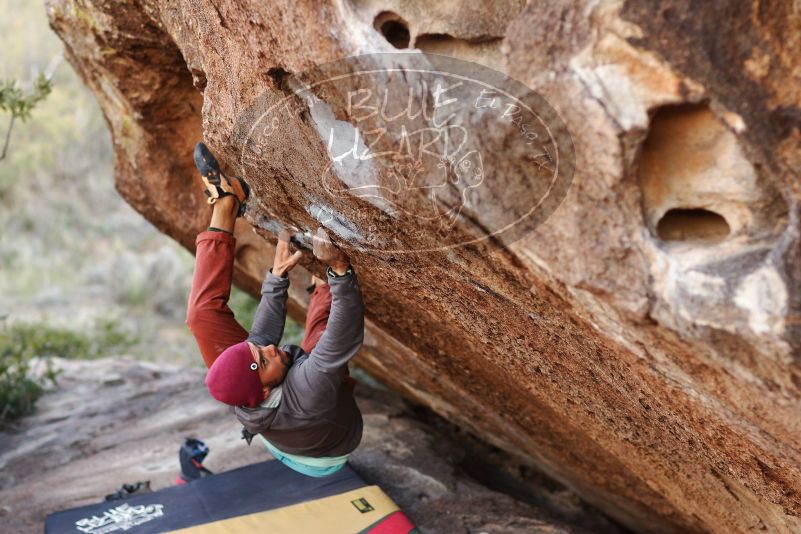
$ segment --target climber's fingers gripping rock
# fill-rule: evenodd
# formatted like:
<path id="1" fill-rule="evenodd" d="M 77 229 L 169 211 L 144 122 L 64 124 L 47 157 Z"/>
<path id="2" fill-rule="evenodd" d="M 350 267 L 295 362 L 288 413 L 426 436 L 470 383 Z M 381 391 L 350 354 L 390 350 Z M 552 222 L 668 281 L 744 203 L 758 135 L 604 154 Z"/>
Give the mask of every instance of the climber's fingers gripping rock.
<path id="1" fill-rule="evenodd" d="M 277 276 L 282 276 L 296 265 L 297 265 L 302 256 L 302 251 L 291 252 L 289 242 L 292 234 L 284 228 L 279 234 L 273 263 L 272 272 Z"/>
<path id="2" fill-rule="evenodd" d="M 346 272 L 350 264 L 348 256 L 333 243 L 323 228 L 318 229 L 312 240 L 313 248 L 313 252 L 316 258 L 325 263 L 337 274 L 341 275 Z"/>

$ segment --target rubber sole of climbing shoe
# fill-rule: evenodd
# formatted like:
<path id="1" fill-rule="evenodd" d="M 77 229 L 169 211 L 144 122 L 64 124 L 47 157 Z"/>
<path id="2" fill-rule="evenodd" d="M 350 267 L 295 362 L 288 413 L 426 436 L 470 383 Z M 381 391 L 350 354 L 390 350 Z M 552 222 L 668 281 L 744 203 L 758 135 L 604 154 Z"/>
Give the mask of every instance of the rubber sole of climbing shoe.
<path id="1" fill-rule="evenodd" d="M 205 192 L 209 204 L 214 204 L 221 197 L 232 195 L 236 197 L 240 205 L 238 216 L 244 214 L 246 203 L 250 193 L 250 187 L 245 181 L 238 177 L 230 179 L 220 170 L 219 164 L 214 156 L 204 143 L 198 142 L 194 150 L 194 161 L 206 188 Z"/>

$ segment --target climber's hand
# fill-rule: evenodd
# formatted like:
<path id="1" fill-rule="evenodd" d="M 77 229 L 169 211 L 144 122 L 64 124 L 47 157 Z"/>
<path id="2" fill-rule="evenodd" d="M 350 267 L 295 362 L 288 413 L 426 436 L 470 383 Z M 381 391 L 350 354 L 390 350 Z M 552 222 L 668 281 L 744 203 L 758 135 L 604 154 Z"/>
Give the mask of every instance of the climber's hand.
<path id="1" fill-rule="evenodd" d="M 282 276 L 293 268 L 298 263 L 302 256 L 302 251 L 297 251 L 291 254 L 289 243 L 292 234 L 288 230 L 284 229 L 279 234 L 272 269 L 272 273 L 278 276 Z"/>
<path id="2" fill-rule="evenodd" d="M 333 243 L 323 228 L 318 228 L 317 233 L 312 237 L 313 251 L 314 255 L 321 261 L 327 264 L 337 275 L 344 275 L 347 271 L 350 264 L 348 256 Z"/>

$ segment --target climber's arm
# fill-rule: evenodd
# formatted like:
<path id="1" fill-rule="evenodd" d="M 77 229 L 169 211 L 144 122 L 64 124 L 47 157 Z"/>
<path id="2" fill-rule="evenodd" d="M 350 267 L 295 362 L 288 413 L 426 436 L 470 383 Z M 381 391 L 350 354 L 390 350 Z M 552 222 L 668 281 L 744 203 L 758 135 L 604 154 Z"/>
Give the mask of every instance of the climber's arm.
<path id="1" fill-rule="evenodd" d="M 331 267 L 328 271 L 328 282 L 332 297 L 331 311 L 325 331 L 317 344 L 311 353 L 309 361 L 325 372 L 338 374 L 344 372 L 350 359 L 355 355 L 361 346 L 364 338 L 364 314 L 363 301 L 356 276 L 352 268 L 347 267 L 338 274 Z"/>
<path id="2" fill-rule="evenodd" d="M 272 269 L 268 272 L 262 285 L 260 302 L 255 315 L 252 328 L 248 340 L 260 346 L 278 345 L 283 333 L 286 315 L 286 301 L 288 297 L 289 278 L 287 273 L 300 261 L 301 251 L 290 254 L 289 245 L 290 233 L 284 229 L 279 235 Z"/>
<path id="3" fill-rule="evenodd" d="M 323 229 L 319 229 L 313 239 L 313 248 L 315 256 L 329 266 L 327 272 L 332 301 L 329 317 L 325 331 L 310 355 L 309 361 L 324 372 L 337 374 L 344 373 L 348 362 L 356 353 L 362 344 L 364 336 L 364 314 L 363 303 L 358 281 L 348 258 L 330 239 Z"/>

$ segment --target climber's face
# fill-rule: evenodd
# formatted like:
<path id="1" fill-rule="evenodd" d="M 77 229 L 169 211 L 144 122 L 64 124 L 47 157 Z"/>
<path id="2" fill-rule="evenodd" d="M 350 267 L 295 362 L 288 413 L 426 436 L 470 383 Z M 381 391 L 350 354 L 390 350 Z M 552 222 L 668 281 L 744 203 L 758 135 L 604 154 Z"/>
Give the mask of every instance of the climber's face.
<path id="1" fill-rule="evenodd" d="M 258 365 L 258 372 L 260 380 L 265 389 L 265 395 L 269 395 L 269 390 L 281 384 L 285 377 L 292 362 L 290 356 L 284 351 L 274 345 L 261 346 L 248 342 L 254 360 Z"/>

